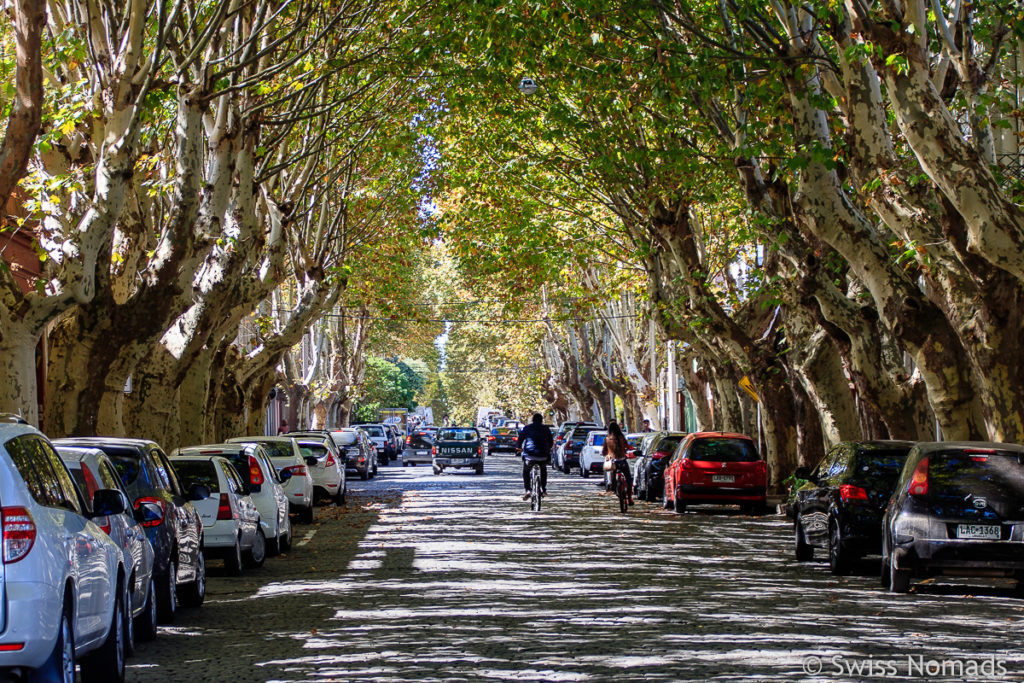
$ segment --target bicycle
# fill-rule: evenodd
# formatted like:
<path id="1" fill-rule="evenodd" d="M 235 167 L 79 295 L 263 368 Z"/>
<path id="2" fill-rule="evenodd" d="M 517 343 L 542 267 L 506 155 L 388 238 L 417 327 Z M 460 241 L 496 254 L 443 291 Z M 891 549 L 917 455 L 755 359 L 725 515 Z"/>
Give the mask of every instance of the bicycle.
<path id="1" fill-rule="evenodd" d="M 614 489 L 618 497 L 620 508 L 620 512 L 624 514 L 628 511 L 628 503 L 630 495 L 629 487 L 629 483 L 625 474 L 620 467 L 616 467 L 614 477 Z"/>
<path id="2" fill-rule="evenodd" d="M 530 498 L 532 511 L 539 512 L 541 508 L 542 491 L 541 480 L 541 463 L 534 461 L 531 465 L 531 477 Z"/>

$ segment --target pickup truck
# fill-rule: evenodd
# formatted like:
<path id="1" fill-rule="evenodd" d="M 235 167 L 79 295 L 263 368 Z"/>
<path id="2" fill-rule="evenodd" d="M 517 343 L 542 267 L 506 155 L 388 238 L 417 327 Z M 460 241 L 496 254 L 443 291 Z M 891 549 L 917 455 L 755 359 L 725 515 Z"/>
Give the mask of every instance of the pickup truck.
<path id="1" fill-rule="evenodd" d="M 484 462 L 483 441 L 475 427 L 445 427 L 438 430 L 432 449 L 432 457 L 433 471 L 435 475 L 441 474 L 446 468 L 473 468 L 477 475 L 482 475 L 484 470 Z"/>

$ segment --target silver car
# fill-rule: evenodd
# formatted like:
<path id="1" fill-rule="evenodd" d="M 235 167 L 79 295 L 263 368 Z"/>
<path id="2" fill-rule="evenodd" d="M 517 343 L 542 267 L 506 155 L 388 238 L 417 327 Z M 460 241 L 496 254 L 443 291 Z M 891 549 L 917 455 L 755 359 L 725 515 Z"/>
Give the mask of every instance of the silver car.
<path id="1" fill-rule="evenodd" d="M 340 450 L 345 453 L 347 470 L 356 472 L 363 481 L 372 478 L 377 474 L 377 461 L 376 450 L 363 430 L 355 428 L 342 428 L 329 431 L 331 437 Z"/>
<path id="2" fill-rule="evenodd" d="M 295 440 L 287 436 L 248 436 L 228 439 L 226 443 L 258 443 L 263 446 L 282 479 L 285 493 L 288 499 L 290 512 L 298 515 L 298 522 L 306 524 L 313 522 L 314 492 L 314 484 L 310 468 L 305 461 L 298 445 Z M 286 470 L 290 475 L 283 475 Z"/>
<path id="3" fill-rule="evenodd" d="M 0 565 L 0 625 L 0 669 L 45 679 L 74 683 L 76 660 L 81 664 L 82 681 L 124 681 L 128 620 L 128 585 L 122 550 L 92 519 L 96 517 L 123 514 L 127 501 L 120 490 L 99 489 L 94 496 L 89 514 L 71 476 L 55 449 L 39 431 L 16 418 L 4 416 L 0 421 L 0 500 L 2 504 L 3 561 Z"/>
<path id="4" fill-rule="evenodd" d="M 111 537 L 122 551 L 124 564 L 127 570 L 131 619 L 128 631 L 127 649 L 130 655 L 134 650 L 136 639 L 147 641 L 156 638 L 157 620 L 156 594 L 153 579 L 155 560 L 155 553 L 142 525 L 127 509 L 123 514 L 94 518 L 95 522 Z M 99 489 L 120 490 L 125 496 L 125 501 L 131 500 L 114 465 L 102 450 L 90 448 L 58 447 L 58 452 L 68 468 L 85 500 L 86 507 L 91 511 L 90 502 Z"/>

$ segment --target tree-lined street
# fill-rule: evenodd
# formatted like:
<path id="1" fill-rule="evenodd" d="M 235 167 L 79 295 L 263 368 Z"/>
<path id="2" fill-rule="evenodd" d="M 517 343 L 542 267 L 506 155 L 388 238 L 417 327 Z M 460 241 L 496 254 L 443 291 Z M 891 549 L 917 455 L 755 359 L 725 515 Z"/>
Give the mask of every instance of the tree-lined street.
<path id="1" fill-rule="evenodd" d="M 681 516 L 642 502 L 623 517 L 612 498 L 599 496 L 592 479 L 554 474 L 542 513 L 533 514 L 522 500 L 518 463 L 511 455 L 493 455 L 485 475 L 432 475 L 429 468 L 387 468 L 379 479 L 352 485 L 348 509 L 321 508 L 315 525 L 298 534 L 291 554 L 240 580 L 220 577 L 212 562 L 207 601 L 201 610 L 185 611 L 129 663 L 130 681 L 176 681 L 199 673 L 212 680 L 546 680 L 550 681 L 867 680 L 886 676 L 837 675 L 832 656 L 852 667 L 898 661 L 904 680 L 962 680 L 961 675 L 907 676 L 906 657 L 937 661 L 1006 659 L 1007 676 L 972 680 L 1019 680 L 1024 673 L 1024 654 L 1014 644 L 1024 632 L 1018 601 L 1005 581 L 982 587 L 941 582 L 918 587 L 914 596 L 892 596 L 878 586 L 877 561 L 864 562 L 855 576 L 836 578 L 822 564 L 798 565 L 792 559 L 791 522 L 778 514 L 752 518 L 709 506 Z M 819 655 L 824 666 L 819 676 L 804 673 L 805 661 Z"/>

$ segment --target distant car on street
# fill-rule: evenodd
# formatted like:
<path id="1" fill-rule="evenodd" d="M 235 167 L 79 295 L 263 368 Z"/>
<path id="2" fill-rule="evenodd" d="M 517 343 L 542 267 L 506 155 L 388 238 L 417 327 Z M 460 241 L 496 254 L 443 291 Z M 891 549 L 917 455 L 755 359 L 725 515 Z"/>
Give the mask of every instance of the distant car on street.
<path id="1" fill-rule="evenodd" d="M 605 459 L 602 453 L 604 442 L 609 432 L 601 430 L 594 430 L 587 434 L 579 455 L 581 475 L 585 478 L 594 473 L 602 473 Z"/>
<path id="2" fill-rule="evenodd" d="M 516 427 L 505 426 L 493 428 L 487 438 L 489 452 L 508 451 L 515 451 L 517 444 L 520 430 Z"/>
<path id="3" fill-rule="evenodd" d="M 433 460 L 432 452 L 433 444 L 433 440 L 437 431 L 435 428 L 427 427 L 413 430 L 406 438 L 406 447 L 402 459 L 403 466 L 414 466 L 418 464 L 431 464 Z"/>
<path id="4" fill-rule="evenodd" d="M 649 502 L 662 498 L 664 490 L 664 476 L 665 468 L 681 442 L 686 436 L 687 432 L 679 432 L 658 431 L 643 434 L 639 446 L 634 450 L 640 453 L 636 460 L 634 485 L 638 497 Z"/>
<path id="5" fill-rule="evenodd" d="M 438 475 L 448 468 L 472 468 L 478 476 L 484 473 L 484 463 L 483 442 L 476 428 L 449 427 L 439 429 L 432 448 L 432 462 L 434 475 Z"/>
<path id="6" fill-rule="evenodd" d="M 750 437 L 741 434 L 714 432 L 699 432 L 685 436 L 676 449 L 665 469 L 664 480 L 664 507 L 682 513 L 689 504 L 737 504 L 746 513 L 762 512 L 766 506 L 767 470 Z"/>
<path id="7" fill-rule="evenodd" d="M 296 441 L 289 436 L 247 436 L 228 439 L 226 443 L 258 443 L 262 445 L 277 471 L 289 504 L 289 511 L 296 514 L 299 522 L 306 524 L 313 523 L 314 485 L 310 467 L 306 463 Z M 286 470 L 289 474 L 285 475 Z"/>

